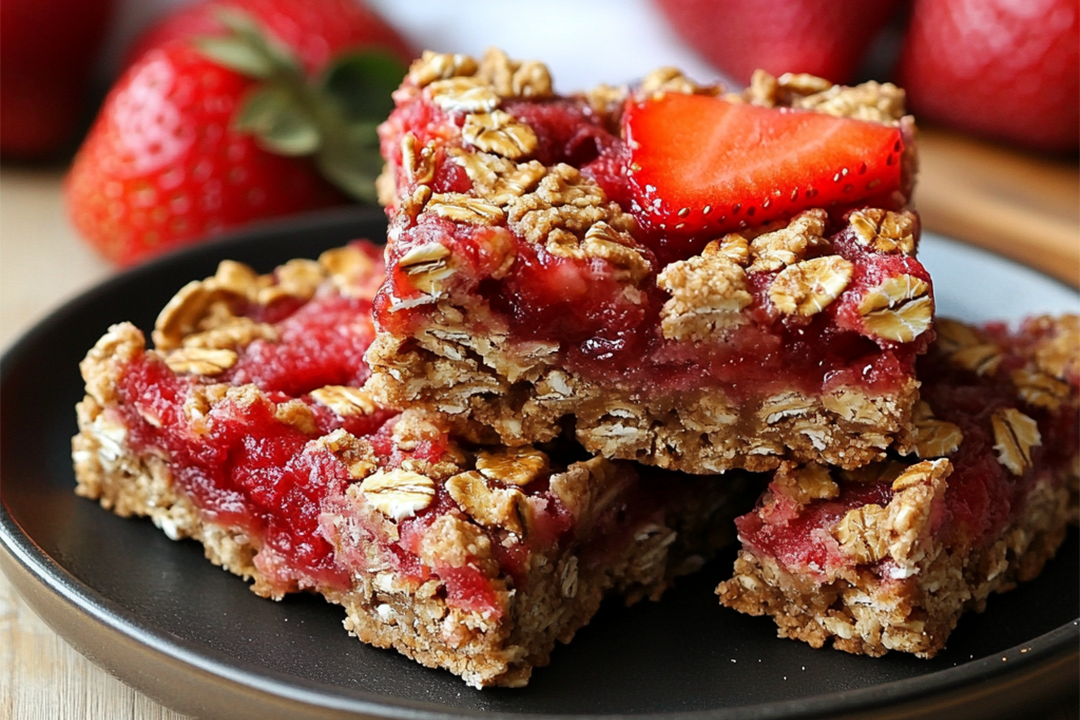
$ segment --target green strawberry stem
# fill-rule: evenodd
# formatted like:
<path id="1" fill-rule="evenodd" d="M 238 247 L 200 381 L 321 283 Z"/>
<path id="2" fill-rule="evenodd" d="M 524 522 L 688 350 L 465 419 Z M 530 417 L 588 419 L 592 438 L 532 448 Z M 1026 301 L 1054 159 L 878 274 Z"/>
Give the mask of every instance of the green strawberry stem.
<path id="1" fill-rule="evenodd" d="M 254 136 L 261 147 L 276 154 L 297 157 L 310 156 L 325 178 L 355 200 L 372 202 L 376 200 L 375 181 L 383 165 L 376 128 L 393 108 L 392 95 L 408 69 L 391 54 L 371 49 L 337 56 L 316 79 L 307 77 L 293 52 L 269 33 L 249 14 L 230 8 L 217 16 L 229 32 L 224 36 L 199 38 L 196 45 L 207 58 L 258 82 L 242 101 L 232 126 L 236 131 Z"/>

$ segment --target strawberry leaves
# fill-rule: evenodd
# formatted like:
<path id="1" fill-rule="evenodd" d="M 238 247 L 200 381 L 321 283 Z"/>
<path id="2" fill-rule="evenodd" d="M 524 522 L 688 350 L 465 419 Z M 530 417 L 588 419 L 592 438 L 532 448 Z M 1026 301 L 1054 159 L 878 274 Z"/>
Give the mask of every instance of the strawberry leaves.
<path id="1" fill-rule="evenodd" d="M 345 55 L 329 66 L 322 79 L 323 92 L 334 98 L 345 115 L 354 120 L 370 119 L 380 123 L 393 108 L 391 94 L 400 85 L 405 73 L 405 68 L 396 58 L 382 52 L 368 52 Z"/>
<path id="2" fill-rule="evenodd" d="M 265 33 L 256 20 L 245 12 L 236 9 L 222 8 L 216 14 L 218 19 L 230 33 L 223 36 L 210 36 L 196 39 L 195 44 L 205 56 L 223 66 L 251 78 L 268 79 L 280 73 L 294 74 L 302 77 L 302 70 L 293 53 L 286 47 Z"/>
<path id="3" fill-rule="evenodd" d="M 289 156 L 310 155 L 318 150 L 322 141 L 319 125 L 314 113 L 302 97 L 288 88 L 272 85 L 256 88 L 247 96 L 232 125 L 236 130 L 256 136 L 263 147 L 278 154 Z"/>
<path id="4" fill-rule="evenodd" d="M 200 38 L 196 45 L 208 59 L 257 81 L 244 98 L 232 124 L 236 131 L 254 136 L 260 146 L 273 153 L 291 157 L 311 156 L 321 173 L 353 199 L 375 201 L 374 182 L 382 167 L 376 128 L 393 108 L 391 93 L 400 83 L 407 69 L 395 57 L 376 50 L 341 55 L 314 80 L 306 77 L 299 61 L 289 49 L 264 32 L 255 20 L 241 11 L 224 10 L 217 16 L 228 32 L 225 36 Z"/>
<path id="5" fill-rule="evenodd" d="M 328 67 L 321 81 L 322 94 L 334 108 L 333 116 L 327 120 L 335 129 L 325 134 L 322 149 L 316 156 L 316 162 L 322 174 L 354 198 L 375 201 L 374 180 L 382 170 L 383 162 L 379 149 L 377 127 L 393 109 L 391 94 L 400 84 L 407 69 L 393 57 L 381 52 L 364 52 L 341 57 Z"/>

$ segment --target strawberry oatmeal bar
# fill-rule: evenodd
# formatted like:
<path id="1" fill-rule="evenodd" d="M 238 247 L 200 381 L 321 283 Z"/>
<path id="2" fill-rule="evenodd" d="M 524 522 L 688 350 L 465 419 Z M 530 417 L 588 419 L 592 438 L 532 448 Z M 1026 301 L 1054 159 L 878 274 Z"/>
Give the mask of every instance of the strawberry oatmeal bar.
<path id="1" fill-rule="evenodd" d="M 122 516 L 148 516 L 173 539 L 195 538 L 213 563 L 253 581 L 252 591 L 275 600 L 294 591 L 315 591 L 346 609 L 345 627 L 367 644 L 394 648 L 428 666 L 447 668 L 473 686 L 524 685 L 533 667 L 546 664 L 556 641 L 568 641 L 596 612 L 603 596 L 614 591 L 629 601 L 658 596 L 676 575 L 696 568 L 723 542 L 733 540 L 729 503 L 741 490 L 706 478 L 657 477 L 664 472 L 594 457 L 566 445 L 479 448 L 457 442 L 433 421 L 411 411 L 401 414 L 383 409 L 361 388 L 369 373 L 361 357 L 372 340 L 371 300 L 384 275 L 379 250 L 360 242 L 308 261 L 295 260 L 262 277 L 241 263 L 223 262 L 214 276 L 185 286 L 159 315 L 149 350 L 141 331 L 129 324 L 114 325 L 81 364 L 87 395 L 78 407 L 79 433 L 72 442 L 79 493 Z"/>
<path id="2" fill-rule="evenodd" d="M 934 335 L 931 278 L 914 256 L 919 236 L 918 217 L 907 208 L 915 169 L 914 129 L 896 86 L 873 83 L 844 88 L 804 74 L 775 78 L 760 72 L 745 93 L 722 95 L 717 87 L 698 86 L 673 69 L 656 71 L 633 90 L 603 86 L 573 97 L 554 95 L 547 68 L 538 62 L 515 62 L 495 49 L 482 58 L 424 53 L 395 95 L 396 109 L 380 130 L 387 167 L 379 187 L 390 218 L 387 281 L 374 302 L 378 335 L 367 356 L 374 374 L 369 388 L 386 406 L 424 408 L 447 418 L 455 433 L 474 441 L 518 445 L 549 441 L 569 423 L 588 451 L 694 473 L 775 469 L 784 460 L 832 464 L 851 469 L 882 458 L 891 445 L 910 445 L 910 419 L 918 398 L 914 361 Z"/>
<path id="3" fill-rule="evenodd" d="M 784 463 L 755 510 L 736 521 L 742 546 L 732 577 L 717 588 L 722 604 L 746 613 L 773 616 L 782 637 L 797 638 L 818 648 L 828 641 L 841 650 L 877 656 L 894 649 L 930 658 L 941 649 L 964 611 L 982 611 L 991 592 L 1003 592 L 1037 576 L 1064 539 L 1068 520 L 1075 522 L 1080 461 L 1078 420 L 1080 375 L 1080 317 L 1034 318 L 1013 332 L 1000 323 L 980 329 L 938 319 L 938 340 L 919 364 L 922 398 L 915 415 L 917 459 L 881 461 L 855 471 Z"/>

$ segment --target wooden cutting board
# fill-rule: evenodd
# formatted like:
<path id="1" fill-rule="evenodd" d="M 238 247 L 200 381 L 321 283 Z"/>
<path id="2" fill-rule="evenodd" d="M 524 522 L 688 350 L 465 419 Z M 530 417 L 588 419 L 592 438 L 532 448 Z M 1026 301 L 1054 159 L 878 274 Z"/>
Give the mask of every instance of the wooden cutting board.
<path id="1" fill-rule="evenodd" d="M 920 134 L 920 169 L 916 186 L 915 202 L 925 229 L 986 248 L 1043 271 L 1076 287 L 1080 287 L 1080 164 L 1077 160 L 1055 159 L 1029 154 L 974 140 L 936 129 L 923 129 Z"/>

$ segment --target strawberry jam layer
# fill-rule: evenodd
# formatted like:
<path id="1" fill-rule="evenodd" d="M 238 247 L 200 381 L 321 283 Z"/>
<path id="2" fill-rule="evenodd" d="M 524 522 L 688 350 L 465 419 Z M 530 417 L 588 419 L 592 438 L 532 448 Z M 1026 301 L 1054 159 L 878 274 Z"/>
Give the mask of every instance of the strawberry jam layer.
<path id="1" fill-rule="evenodd" d="M 828 532 L 849 511 L 873 503 L 883 506 L 892 498 L 890 483 L 857 484 L 850 483 L 841 486 L 841 494 L 833 500 L 815 502 L 803 507 L 789 507 L 781 493 L 776 493 L 777 504 L 767 510 L 763 507 L 736 519 L 736 527 L 744 547 L 758 555 L 772 557 L 792 571 L 817 576 L 829 575 L 851 564 L 851 559 L 842 553 L 837 543 Z"/>
<path id="2" fill-rule="evenodd" d="M 448 443 L 446 438 L 424 441 L 404 451 L 392 442 L 392 414 L 384 412 L 345 419 L 325 409 L 316 415 L 316 426 L 304 429 L 279 419 L 281 405 L 291 399 L 280 393 L 237 392 L 209 408 L 197 424 L 184 413 L 198 384 L 173 373 L 163 361 L 147 354 L 128 365 L 119 386 L 121 403 L 113 410 L 127 430 L 127 444 L 138 454 L 163 454 L 169 458 L 174 482 L 209 520 L 238 529 L 260 540 L 256 566 L 286 592 L 305 587 L 346 589 L 354 572 L 363 566 L 363 550 L 337 555 L 325 532 L 323 514 L 349 508 L 344 491 L 354 482 L 346 466 L 331 452 L 314 441 L 341 427 L 371 444 L 381 469 L 390 470 L 408 461 L 434 463 L 447 461 Z M 382 551 L 398 574 L 420 583 L 434 577 L 446 584 L 449 603 L 467 610 L 501 613 L 491 583 L 492 577 L 508 576 L 521 585 L 526 582 L 530 556 L 576 540 L 572 517 L 550 491 L 546 480 L 533 482 L 528 489 L 532 519 L 527 540 L 508 544 L 505 530 L 486 528 L 499 565 L 490 576 L 471 564 L 425 566 L 418 557 L 424 536 L 439 517 L 460 511 L 440 483 L 432 504 L 398 523 L 399 539 L 382 538 L 374 528 L 367 533 L 368 541 L 382 543 Z M 598 523 L 601 532 L 612 532 L 612 523 Z M 308 398 L 300 399 L 319 410 Z"/>
<path id="3" fill-rule="evenodd" d="M 312 300 L 275 325 L 277 340 L 255 340 L 244 349 L 238 361 L 221 379 L 233 385 L 252 383 L 265 391 L 297 396 L 327 385 L 362 386 L 371 373 L 363 359 L 363 355 L 374 336 L 370 300 L 332 295 Z"/>
<path id="4" fill-rule="evenodd" d="M 343 417 L 306 394 L 327 385 L 360 386 L 370 373 L 362 357 L 374 337 L 371 312 L 372 281 L 381 275 L 382 261 L 377 247 L 359 241 L 350 248 L 364 255 L 372 277 L 355 277 L 354 294 L 341 294 L 327 281 L 309 299 L 290 292 L 278 292 L 263 304 L 232 297 L 229 310 L 236 318 L 229 327 L 259 327 L 258 337 L 237 349 L 237 361 L 225 371 L 210 377 L 194 374 L 177 375 L 158 355 L 143 354 L 126 366 L 119 383 L 120 404 L 109 411 L 119 414 L 128 432 L 128 444 L 136 453 L 167 456 L 176 484 L 207 517 L 260 538 L 261 550 L 256 560 L 267 577 L 285 587 L 346 584 L 349 574 L 335 562 L 332 549 L 318 531 L 319 506 L 326 494 L 348 482 L 348 472 L 333 455 L 312 445 L 312 439 L 341 428 L 361 438 L 374 432 L 395 414 L 382 410 Z M 267 275 L 262 280 L 277 285 L 279 280 Z"/>
<path id="5" fill-rule="evenodd" d="M 867 337 L 863 329 L 858 301 L 887 278 L 905 274 L 930 283 L 929 275 L 917 260 L 907 256 L 869 252 L 852 241 L 847 232 L 834 235 L 829 251 L 850 261 L 854 269 L 845 296 L 813 316 L 780 314 L 767 296 L 777 272 L 748 274 L 748 289 L 753 299 L 743 313 L 748 321 L 719 339 L 705 342 L 672 341 L 660 333 L 662 309 L 670 296 L 656 285 L 655 272 L 643 281 L 641 291 L 630 292 L 608 262 L 584 262 L 551 254 L 501 228 L 460 224 L 426 216 L 402 232 L 390 249 L 391 263 L 386 285 L 375 301 L 375 316 L 383 329 L 398 337 L 412 336 L 431 322 L 424 291 L 416 288 L 410 275 L 393 262 L 413 248 L 434 243 L 449 247 L 459 267 L 447 282 L 448 293 L 466 307 L 479 301 L 496 315 L 511 344 L 526 347 L 538 341 L 559 343 L 559 365 L 596 382 L 656 395 L 720 386 L 735 399 L 797 389 L 812 396 L 841 386 L 858 386 L 873 394 L 887 394 L 902 388 L 912 377 L 915 359 L 927 344 L 929 332 L 909 343 Z M 509 242 L 514 249 L 514 264 L 498 282 L 489 278 L 502 257 L 491 252 L 492 247 L 505 248 Z M 475 334 L 486 335 L 494 328 L 475 327 Z"/>
<path id="6" fill-rule="evenodd" d="M 213 406 L 197 428 L 187 418 L 183 405 L 191 396 L 193 383 L 174 374 L 164 363 L 147 355 L 128 366 L 120 384 L 120 413 L 128 434 L 128 444 L 138 454 L 163 453 L 168 457 L 175 483 L 208 518 L 260 538 L 264 549 L 260 554 L 268 574 L 289 587 L 347 587 L 350 574 L 335 561 L 332 547 L 318 531 L 321 502 L 329 491 L 349 481 L 347 469 L 328 452 L 315 452 L 307 446 L 317 431 L 306 433 L 275 418 L 276 405 L 263 397 L 228 399 Z"/>

